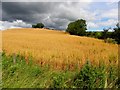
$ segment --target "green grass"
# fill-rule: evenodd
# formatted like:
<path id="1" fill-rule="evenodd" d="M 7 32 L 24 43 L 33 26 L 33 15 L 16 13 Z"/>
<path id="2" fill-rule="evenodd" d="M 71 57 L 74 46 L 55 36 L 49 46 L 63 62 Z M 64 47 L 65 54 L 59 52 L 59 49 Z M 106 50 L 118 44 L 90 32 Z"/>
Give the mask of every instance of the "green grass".
<path id="1" fill-rule="evenodd" d="M 111 64 L 108 68 L 104 64 L 100 64 L 100 65 L 96 67 L 91 65 L 92 64 L 88 61 L 80 70 L 77 69 L 73 71 L 67 70 L 56 70 L 50 69 L 50 67 L 46 65 L 47 66 L 42 67 L 38 66 L 34 61 L 33 63 L 33 59 L 30 55 L 29 59 L 29 63 L 27 64 L 24 56 L 17 54 L 19 55 L 11 55 L 7 56 L 4 51 L 2 54 L 2 76 L 3 88 L 111 88 L 115 87 L 114 88 L 118 87 L 117 76 L 118 78 L 117 73 L 118 71 L 117 66 Z"/>

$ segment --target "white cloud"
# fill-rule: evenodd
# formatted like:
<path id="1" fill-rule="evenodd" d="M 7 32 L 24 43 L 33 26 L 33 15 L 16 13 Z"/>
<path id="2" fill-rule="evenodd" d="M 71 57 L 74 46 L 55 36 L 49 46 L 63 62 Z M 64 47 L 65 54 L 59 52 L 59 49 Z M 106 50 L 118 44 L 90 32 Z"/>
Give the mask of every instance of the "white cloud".
<path id="1" fill-rule="evenodd" d="M 110 20 L 104 21 L 97 23 L 99 26 L 106 26 L 110 27 L 111 26 L 115 26 L 116 25 L 118 21 L 113 19 L 108 19 Z"/>
<path id="2" fill-rule="evenodd" d="M 84 19 L 88 21 L 91 21 L 96 20 L 96 16 L 95 15 L 97 14 L 88 10 L 89 9 L 90 1 L 89 3 L 81 2 L 83 3 L 78 2 L 80 3 L 68 4 L 62 4 L 57 8 L 58 12 L 56 16 L 60 16 L 58 14 L 62 15 L 62 17 L 68 18 L 72 18 L 74 20 L 80 19 Z M 55 11 L 55 13 L 54 16 L 56 13 Z M 61 14 L 62 13 L 64 14 Z"/>
<path id="3" fill-rule="evenodd" d="M 87 26 L 88 31 L 90 28 L 90 30 L 93 29 L 102 28 L 100 27 L 104 28 L 108 28 L 109 27 L 114 28 L 118 22 L 118 21 L 114 19 L 110 19 L 106 21 L 101 21 L 94 23 L 96 22 L 89 22 L 88 21 Z"/>
<path id="4" fill-rule="evenodd" d="M 87 27 L 88 29 L 93 28 L 98 28 L 99 27 L 96 23 L 92 22 L 88 22 L 87 25 Z"/>
<path id="5" fill-rule="evenodd" d="M 118 16 L 118 9 L 111 9 L 107 11 L 105 11 L 101 14 L 101 18 L 117 18 Z"/>
<path id="6" fill-rule="evenodd" d="M 12 22 L 6 21 L 0 21 L 0 30 L 5 30 L 11 28 L 26 28 L 31 27 L 31 24 L 28 24 L 21 20 L 17 20 Z"/>
<path id="7" fill-rule="evenodd" d="M 98 0 L 103 2 L 105 1 L 106 2 L 119 2 L 119 0 Z"/>
<path id="8" fill-rule="evenodd" d="M 69 3 L 61 3 L 56 7 L 58 8 L 54 8 L 53 12 L 45 14 L 43 14 L 37 13 L 39 14 L 34 14 L 34 16 L 32 17 L 39 18 L 40 18 L 41 22 L 43 22 L 46 26 L 50 27 L 48 26 L 51 26 L 57 29 L 66 29 L 67 26 L 69 22 L 74 21 L 78 19 L 84 19 L 88 22 L 92 21 L 91 22 L 97 19 L 95 15 L 97 14 L 93 12 L 92 14 L 88 9 L 89 9 L 90 2 L 88 3 L 80 2 L 82 3 L 78 2 L 80 3 L 71 3 L 67 2 Z M 39 19 L 37 19 L 38 21 L 36 22 L 39 22 Z"/>
<path id="9" fill-rule="evenodd" d="M 92 4 L 93 0 L 75 0 L 71 2 L 68 2 L 72 0 L 62 0 L 60 1 L 58 0 L 61 3 L 51 3 L 51 6 L 49 3 L 42 6 L 43 5 L 37 5 L 42 7 L 38 7 L 34 4 L 32 7 L 32 3 L 28 3 L 22 6 L 22 4 L 21 4 L 20 9 L 24 11 L 24 10 L 28 10 L 26 12 L 29 10 L 24 7 L 25 6 L 31 7 L 33 8 L 29 9 L 31 13 L 33 9 L 33 12 L 35 13 L 25 14 L 26 16 L 24 17 L 24 13 L 21 12 L 21 15 L 18 16 L 22 16 L 21 18 L 26 21 L 32 23 L 36 23 L 41 22 L 45 24 L 45 26 L 51 27 L 57 29 L 66 29 L 67 26 L 69 22 L 74 21 L 78 19 L 84 19 L 88 22 L 87 25 L 88 29 L 100 29 L 105 27 L 114 26 L 115 26 L 117 22 L 116 18 L 117 20 L 118 15 L 118 11 L 116 7 L 113 7 L 114 5 L 113 3 L 93 3 Z M 3 23 L 3 26 L 0 26 L 0 28 L 6 28 L 23 27 L 30 27 L 31 25 L 26 23 L 21 20 L 17 20 L 12 22 L 5 21 L 1 22 Z M 40 1 L 36 0 L 23 0 L 26 1 L 36 1 L 40 2 L 41 0 Z M 18 18 L 17 14 L 13 14 L 14 12 L 11 13 L 16 16 Z M 26 18 L 27 15 L 27 17 L 29 16 L 28 20 L 24 18 Z M 51 8 L 48 9 L 48 8 L 49 4 Z M 11 15 L 8 13 L 9 16 L 13 16 Z M 62 3 L 62 2 L 66 2 L 67 3 Z M 113 6 L 108 6 L 111 5 L 113 4 Z M 45 8 L 47 5 L 47 9 Z M 24 8 L 21 9 L 21 7 L 22 7 Z M 75 2 L 77 3 L 72 3 Z M 27 5 L 28 4 L 30 5 Z M 11 10 L 12 12 L 12 9 Z M 39 10 L 36 10 L 37 9 Z"/>

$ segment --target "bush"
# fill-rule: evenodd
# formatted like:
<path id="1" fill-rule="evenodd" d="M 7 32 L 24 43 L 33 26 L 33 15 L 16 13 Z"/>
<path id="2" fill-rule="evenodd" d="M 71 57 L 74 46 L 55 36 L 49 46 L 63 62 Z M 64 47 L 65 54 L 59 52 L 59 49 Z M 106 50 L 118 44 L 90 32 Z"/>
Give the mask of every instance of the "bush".
<path id="1" fill-rule="evenodd" d="M 102 35 L 102 33 L 100 32 L 95 32 L 95 38 L 96 38 L 100 39 Z"/>
<path id="2" fill-rule="evenodd" d="M 60 75 L 56 75 L 51 79 L 53 79 L 53 83 L 52 87 L 55 88 L 65 87 L 64 86 L 65 81 L 64 76 Z"/>
<path id="3" fill-rule="evenodd" d="M 105 41 L 103 42 L 107 43 L 111 43 L 115 44 L 118 43 L 114 40 L 116 39 L 108 38 L 103 40 Z"/>
<path id="4" fill-rule="evenodd" d="M 106 78 L 105 67 L 103 66 L 98 67 L 94 67 L 90 64 L 89 60 L 85 65 L 75 77 L 74 80 L 74 86 L 80 88 L 96 88 L 100 87 L 101 89 L 101 87 L 104 88 Z"/>

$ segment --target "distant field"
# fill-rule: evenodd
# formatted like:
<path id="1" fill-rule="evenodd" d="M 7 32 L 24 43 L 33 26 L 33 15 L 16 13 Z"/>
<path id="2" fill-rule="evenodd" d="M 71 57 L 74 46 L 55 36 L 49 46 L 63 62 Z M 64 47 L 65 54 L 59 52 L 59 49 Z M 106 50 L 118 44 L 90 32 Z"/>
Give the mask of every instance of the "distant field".
<path id="1" fill-rule="evenodd" d="M 111 44 L 105 43 L 101 40 L 87 37 L 82 37 L 78 36 L 70 35 L 64 32 L 58 31 L 49 30 L 45 29 L 13 29 L 9 30 L 2 31 L 2 49 L 6 51 L 7 55 L 8 54 L 18 53 L 25 54 L 26 58 L 26 60 L 29 55 L 32 55 L 34 59 L 39 65 L 43 65 L 48 64 L 55 69 L 65 69 L 68 64 L 71 70 L 72 69 L 77 65 L 79 67 L 80 67 L 87 61 L 85 60 L 89 60 L 93 63 L 91 64 L 98 65 L 100 61 L 101 62 L 106 64 L 106 65 L 113 61 L 113 62 L 117 64 L 118 58 L 118 45 L 116 44 Z"/>

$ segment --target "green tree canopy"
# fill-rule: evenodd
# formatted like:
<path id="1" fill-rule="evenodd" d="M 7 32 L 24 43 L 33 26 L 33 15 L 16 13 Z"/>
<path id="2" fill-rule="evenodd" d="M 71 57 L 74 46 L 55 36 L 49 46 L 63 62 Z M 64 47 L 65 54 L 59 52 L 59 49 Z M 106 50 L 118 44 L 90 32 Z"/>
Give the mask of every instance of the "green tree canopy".
<path id="1" fill-rule="evenodd" d="M 80 19 L 79 19 L 74 22 L 69 23 L 67 28 L 66 31 L 67 32 L 68 32 L 73 35 L 75 35 L 84 36 L 87 29 L 86 20 Z"/>
<path id="2" fill-rule="evenodd" d="M 43 28 L 44 26 L 44 24 L 42 23 L 37 23 L 36 25 L 32 25 L 33 28 Z"/>
<path id="3" fill-rule="evenodd" d="M 119 43 L 117 44 L 120 44 L 120 23 L 117 23 L 116 28 L 114 28 L 114 36 L 115 40 Z"/>

